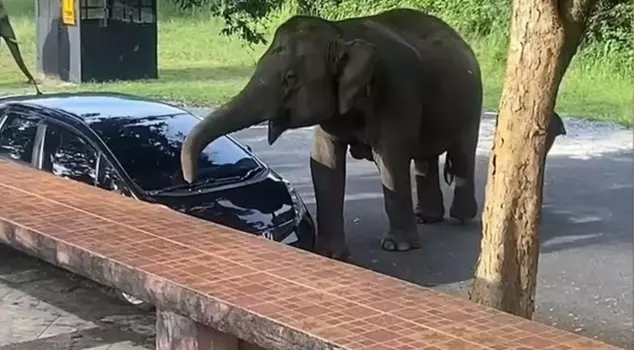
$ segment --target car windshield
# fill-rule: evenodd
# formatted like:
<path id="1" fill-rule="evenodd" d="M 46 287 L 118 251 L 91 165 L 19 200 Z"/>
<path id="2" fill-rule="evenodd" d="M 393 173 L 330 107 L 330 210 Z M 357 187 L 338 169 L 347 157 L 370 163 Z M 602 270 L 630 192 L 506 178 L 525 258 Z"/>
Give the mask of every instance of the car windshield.
<path id="1" fill-rule="evenodd" d="M 154 191 L 184 184 L 180 163 L 180 153 L 182 144 L 188 132 L 200 121 L 192 115 L 184 113 L 172 115 L 151 116 L 140 118 L 121 117 L 95 118 L 87 121 L 92 129 L 100 136 L 128 174 L 139 187 L 146 191 Z M 198 180 L 221 180 L 231 178 L 241 177 L 253 172 L 259 165 L 251 156 L 229 139 L 221 136 L 205 148 L 201 153 L 198 160 Z"/>

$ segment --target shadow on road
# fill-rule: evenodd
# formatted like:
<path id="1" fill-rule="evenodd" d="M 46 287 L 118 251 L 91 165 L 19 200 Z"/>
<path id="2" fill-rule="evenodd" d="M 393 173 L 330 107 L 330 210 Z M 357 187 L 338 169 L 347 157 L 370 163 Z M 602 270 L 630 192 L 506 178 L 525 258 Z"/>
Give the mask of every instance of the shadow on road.
<path id="1" fill-rule="evenodd" d="M 460 226 L 449 220 L 437 225 L 419 225 L 425 243 L 422 249 L 404 253 L 391 253 L 380 250 L 380 237 L 387 228 L 387 218 L 383 210 L 383 201 L 378 174 L 373 164 L 348 159 L 349 174 L 347 178 L 345 212 L 347 236 L 352 256 L 352 263 L 419 284 L 429 286 L 455 283 L 471 279 L 473 275 L 473 269 L 480 250 L 481 225 L 480 217 L 484 200 L 484 190 L 489 156 L 479 156 L 476 172 L 477 196 L 480 211 L 476 220 L 465 226 Z M 541 254 L 543 255 L 595 245 L 615 246 L 632 244 L 632 152 L 606 154 L 588 159 L 576 159 L 571 157 L 554 155 L 549 156 L 545 178 L 541 239 Z M 294 185 L 303 196 L 313 215 L 315 211 L 312 183 L 306 166 L 308 155 L 290 156 L 281 155 L 280 147 L 259 152 L 276 152 L 276 159 L 284 159 L 272 164 L 273 168 L 284 176 L 291 177 Z M 443 190 L 447 217 L 452 197 L 452 190 L 443 183 Z"/>

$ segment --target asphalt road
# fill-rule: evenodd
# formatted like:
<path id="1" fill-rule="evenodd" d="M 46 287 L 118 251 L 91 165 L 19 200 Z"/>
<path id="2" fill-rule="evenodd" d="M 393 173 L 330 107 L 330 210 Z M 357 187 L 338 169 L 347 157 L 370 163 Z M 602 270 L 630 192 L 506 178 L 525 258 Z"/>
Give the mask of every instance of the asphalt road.
<path id="1" fill-rule="evenodd" d="M 633 277 L 632 243 L 633 239 L 632 130 L 566 119 L 567 135 L 558 138 L 548 158 L 545 180 L 541 252 L 539 264 L 536 319 L 541 322 L 632 349 Z M 387 219 L 383 209 L 381 186 L 374 163 L 348 158 L 345 210 L 346 227 L 353 263 L 420 284 L 467 296 L 480 246 L 481 217 L 465 228 L 447 222 L 437 226 L 420 226 L 425 241 L 422 249 L 405 253 L 391 253 L 380 250 L 380 237 L 387 228 Z M 250 146 L 254 152 L 275 170 L 293 183 L 314 214 L 314 200 L 308 162 L 312 139 L 312 128 L 287 132 L 271 147 L 266 141 L 266 126 L 256 126 L 233 134 L 236 139 Z M 478 199 L 481 213 L 484 200 L 484 187 L 494 125 L 493 117 L 489 116 L 483 119 L 478 154 L 477 175 Z M 451 190 L 445 185 L 443 189 L 447 211 L 451 201 Z M 195 113 L 204 114 L 205 110 L 192 109 Z"/>

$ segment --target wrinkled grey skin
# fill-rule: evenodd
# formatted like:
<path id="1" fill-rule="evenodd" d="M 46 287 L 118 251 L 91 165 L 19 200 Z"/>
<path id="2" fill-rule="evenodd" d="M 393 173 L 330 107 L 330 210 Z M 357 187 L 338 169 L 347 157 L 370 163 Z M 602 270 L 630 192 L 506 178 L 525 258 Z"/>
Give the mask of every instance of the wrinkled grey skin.
<path id="1" fill-rule="evenodd" d="M 547 134 L 545 144 L 545 153 L 543 166 L 545 167 L 546 158 L 557 136 L 562 135 L 566 135 L 566 130 L 562 120 L 558 114 L 553 111 L 553 116 L 547 130 Z M 357 142 L 354 142 L 349 145 L 349 150 L 352 157 L 359 160 L 363 160 L 373 161 L 371 146 Z M 432 224 L 443 220 L 442 216 L 423 217 L 419 214 L 423 211 L 419 211 L 418 222 L 424 224 Z M 450 162 L 445 162 L 445 166 L 443 170 L 443 176 L 447 184 L 450 186 L 453 180 Z M 429 163 L 425 163 L 418 169 L 422 169 L 427 170 L 418 175 L 427 176 L 429 173 Z M 440 194 L 435 204 L 437 208 L 443 205 L 442 194 Z M 444 207 L 439 210 L 444 213 Z M 437 191 L 441 189 L 433 189 Z"/>
<path id="2" fill-rule="evenodd" d="M 311 172 L 316 198 L 318 235 L 317 252 L 327 256 L 342 259 L 349 253 L 345 240 L 343 213 L 347 150 L 366 152 L 376 164 L 380 174 L 389 229 L 382 242 L 383 249 L 394 251 L 404 251 L 422 246 L 415 215 L 437 221 L 444 216 L 438 174 L 438 156 L 445 152 L 452 163 L 449 171 L 456 181 L 450 215 L 462 222 L 472 219 L 477 211 L 474 189 L 474 165 L 482 107 L 482 86 L 480 68 L 473 51 L 453 29 L 438 18 L 411 9 L 395 9 L 371 16 L 332 22 L 309 16 L 294 16 L 279 27 L 270 46 L 259 60 L 252 76 L 242 91 L 198 124 L 185 139 L 181 155 L 183 176 L 186 181 L 195 181 L 198 155 L 211 142 L 221 136 L 268 120 L 268 140 L 271 145 L 285 130 L 315 125 L 313 149 L 311 155 Z M 415 210 L 412 203 L 410 168 L 413 159 L 415 164 L 418 203 Z M 354 148 L 359 143 L 370 148 Z"/>
<path id="3" fill-rule="evenodd" d="M 38 94 L 40 93 L 37 87 L 35 80 L 24 63 L 18 44 L 15 33 L 12 27 L 2 1 L 0 0 L 0 36 L 6 43 L 16 63 L 20 69 L 27 78 L 29 84 L 33 84 L 36 88 Z"/>

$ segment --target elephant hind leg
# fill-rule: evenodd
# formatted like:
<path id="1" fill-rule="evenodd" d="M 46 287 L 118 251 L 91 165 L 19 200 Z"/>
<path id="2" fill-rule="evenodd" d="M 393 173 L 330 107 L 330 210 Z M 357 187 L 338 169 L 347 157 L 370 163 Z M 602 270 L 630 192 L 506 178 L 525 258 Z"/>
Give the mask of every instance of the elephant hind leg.
<path id="1" fill-rule="evenodd" d="M 415 210 L 415 214 L 419 223 L 424 224 L 431 224 L 438 223 L 444 220 L 445 209 L 443 202 L 443 196 L 440 184 L 438 162 L 438 156 L 425 157 L 427 158 L 414 161 L 415 169 L 415 178 L 416 184 L 417 202 Z"/>
<path id="2" fill-rule="evenodd" d="M 471 220 L 476 216 L 478 208 L 477 202 L 475 198 L 475 186 L 474 182 L 475 164 L 477 141 L 477 131 L 471 133 L 475 135 L 468 135 L 462 138 L 460 142 L 447 151 L 445 171 L 449 176 L 454 178 L 454 194 L 450 210 L 450 216 L 463 224 Z"/>
<path id="3" fill-rule="evenodd" d="M 406 251 L 422 247 L 412 203 L 411 180 L 410 171 L 411 159 L 389 148 L 381 154 L 374 153 L 373 157 L 379 169 L 383 190 L 385 210 L 387 214 L 389 222 L 389 231 L 383 238 L 381 242 L 382 249 L 389 251 Z"/>

